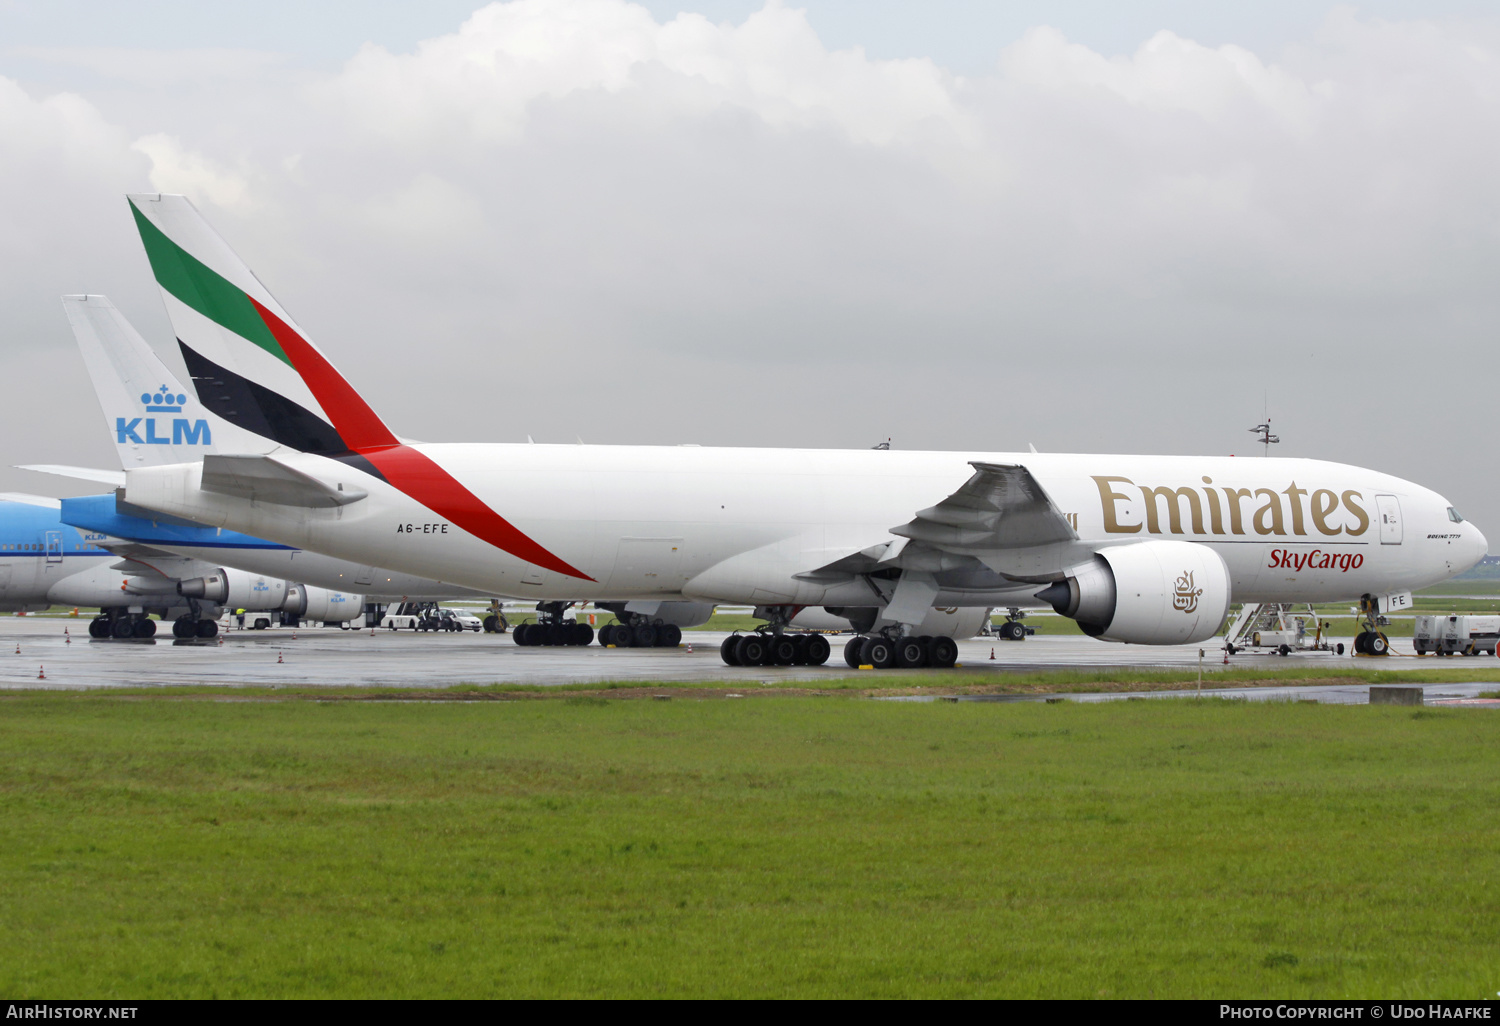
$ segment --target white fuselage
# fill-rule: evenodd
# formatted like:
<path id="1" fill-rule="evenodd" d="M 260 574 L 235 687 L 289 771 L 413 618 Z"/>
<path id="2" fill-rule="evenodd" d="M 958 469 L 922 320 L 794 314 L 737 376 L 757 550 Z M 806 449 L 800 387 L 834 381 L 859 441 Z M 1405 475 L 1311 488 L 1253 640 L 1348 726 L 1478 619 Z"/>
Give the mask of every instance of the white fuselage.
<path id="1" fill-rule="evenodd" d="M 200 463 L 130 470 L 127 497 L 134 504 L 365 564 L 457 583 L 487 593 L 566 599 L 639 599 L 680 597 L 715 602 L 857 604 L 847 586 L 796 577 L 869 547 L 892 541 L 891 530 L 955 492 L 973 473 L 970 461 L 1025 465 L 1075 527 L 1080 541 L 982 554 L 983 563 L 1011 577 L 1042 578 L 1077 564 L 1102 547 L 1162 539 L 1198 542 L 1217 550 L 1229 568 L 1234 601 L 1329 601 L 1424 587 L 1463 571 L 1485 555 L 1485 538 L 1473 525 L 1450 520 L 1448 501 L 1428 489 L 1376 471 L 1316 460 L 1207 457 L 484 444 L 414 445 L 514 526 L 593 580 L 539 568 L 467 533 L 392 486 L 326 457 L 280 452 L 276 458 L 328 484 L 349 483 L 369 496 L 339 508 L 305 508 L 244 500 L 199 489 Z M 935 605 L 1003 605 L 1031 595 L 1036 586 L 1002 579 L 976 588 L 951 583 Z"/>

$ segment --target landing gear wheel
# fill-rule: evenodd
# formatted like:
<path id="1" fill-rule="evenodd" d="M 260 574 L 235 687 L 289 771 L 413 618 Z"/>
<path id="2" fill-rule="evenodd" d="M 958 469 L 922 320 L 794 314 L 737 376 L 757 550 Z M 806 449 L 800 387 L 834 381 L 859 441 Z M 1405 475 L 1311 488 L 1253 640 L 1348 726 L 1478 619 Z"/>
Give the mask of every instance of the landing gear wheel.
<path id="1" fill-rule="evenodd" d="M 1355 635 L 1352 647 L 1355 654 L 1368 654 L 1368 647 L 1369 632 L 1361 631 Z"/>
<path id="2" fill-rule="evenodd" d="M 740 635 L 735 654 L 740 666 L 760 666 L 767 665 L 769 658 L 769 651 L 765 639 L 758 635 Z"/>
<path id="3" fill-rule="evenodd" d="M 737 648 L 740 637 L 735 634 L 725 638 L 720 647 L 721 658 L 726 665 L 733 666 L 739 666 Z"/>
<path id="4" fill-rule="evenodd" d="M 148 617 L 143 616 L 135 622 L 132 628 L 132 636 L 139 639 L 146 639 L 154 637 L 156 630 L 156 621 L 152 620 Z"/>
<path id="5" fill-rule="evenodd" d="M 174 638 L 183 639 L 193 638 L 196 633 L 196 622 L 189 616 L 178 617 L 173 623 L 172 630 Z"/>
<path id="6" fill-rule="evenodd" d="M 944 669 L 953 667 L 956 663 L 958 656 L 958 646 L 953 639 L 945 637 L 934 637 L 931 641 L 929 652 L 929 666 Z"/>
<path id="7" fill-rule="evenodd" d="M 111 621 L 110 630 L 111 636 L 117 639 L 126 639 L 132 637 L 134 624 L 131 618 L 127 616 L 118 616 Z"/>
<path id="8" fill-rule="evenodd" d="M 857 669 L 862 665 L 861 661 L 864 638 L 856 636 L 850 639 L 845 645 L 843 654 L 846 664 L 851 668 Z"/>
<path id="9" fill-rule="evenodd" d="M 1369 654 L 1376 656 L 1386 656 L 1389 652 L 1389 642 L 1385 635 L 1378 633 L 1372 633 L 1367 643 Z"/>
<path id="10" fill-rule="evenodd" d="M 884 637 L 877 636 L 866 639 L 862 653 L 862 665 L 869 665 L 876 669 L 887 669 L 892 667 L 896 660 L 896 648 L 894 644 Z"/>
<path id="11" fill-rule="evenodd" d="M 530 647 L 530 637 L 533 625 L 529 623 L 522 623 L 515 628 L 513 632 L 513 639 L 515 644 L 520 647 Z"/>
<path id="12" fill-rule="evenodd" d="M 904 669 L 912 669 L 924 667 L 927 662 L 927 647 L 923 638 L 915 637 L 905 637 L 896 643 L 896 664 Z"/>
<path id="13" fill-rule="evenodd" d="M 1225 651 L 1230 655 L 1234 655 L 1238 651 L 1236 647 L 1231 643 L 1226 643 L 1225 647 Z"/>
<path id="14" fill-rule="evenodd" d="M 831 653 L 831 647 L 826 638 L 821 635 L 808 635 L 804 649 L 804 655 L 807 665 L 822 665 L 826 663 Z"/>
<path id="15" fill-rule="evenodd" d="M 1012 621 L 1008 621 L 1001 625 L 999 633 L 1002 639 L 1006 640 L 1019 641 L 1024 640 L 1025 636 L 1025 631 L 1023 626 L 1018 622 Z"/>
<path id="16" fill-rule="evenodd" d="M 778 638 L 773 638 L 770 643 L 770 660 L 772 664 L 780 666 L 791 666 L 797 661 L 798 647 L 796 640 L 792 637 L 783 636 Z"/>
<path id="17" fill-rule="evenodd" d="M 657 630 L 654 625 L 644 624 L 633 629 L 635 647 L 649 648 L 655 646 L 657 642 Z"/>
<path id="18" fill-rule="evenodd" d="M 658 627 L 658 634 L 657 643 L 659 647 L 670 648 L 677 648 L 682 640 L 682 629 L 678 626 L 669 624 Z"/>
<path id="19" fill-rule="evenodd" d="M 219 627 L 216 621 L 207 619 L 197 621 L 195 628 L 195 632 L 197 637 L 201 639 L 210 639 L 214 637 L 218 634 Z"/>
<path id="20" fill-rule="evenodd" d="M 572 644 L 579 647 L 584 647 L 590 645 L 593 641 L 595 632 L 593 627 L 586 623 L 577 623 L 573 629 L 573 639 Z"/>
<path id="21" fill-rule="evenodd" d="M 88 633 L 91 638 L 104 638 L 109 637 L 110 631 L 110 627 L 108 619 L 103 617 L 96 617 L 89 622 L 88 629 Z"/>

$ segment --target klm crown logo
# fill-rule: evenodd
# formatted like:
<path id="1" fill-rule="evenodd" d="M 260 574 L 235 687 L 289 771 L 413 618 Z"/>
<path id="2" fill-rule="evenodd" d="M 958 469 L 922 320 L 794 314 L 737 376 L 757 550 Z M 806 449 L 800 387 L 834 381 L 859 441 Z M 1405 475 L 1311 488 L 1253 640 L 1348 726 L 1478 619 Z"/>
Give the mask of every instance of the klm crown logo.
<path id="1" fill-rule="evenodd" d="M 116 417 L 117 444 L 179 445 L 212 445 L 208 422 L 204 419 L 191 420 L 181 417 L 171 418 L 171 434 L 158 433 L 158 420 L 154 417 L 136 417 L 129 419 Z M 155 393 L 142 393 L 140 398 L 147 414 L 182 412 L 187 402 L 187 395 L 172 392 L 164 383 Z"/>
<path id="2" fill-rule="evenodd" d="M 170 392 L 167 385 L 163 384 L 159 389 L 157 394 L 143 393 L 141 399 L 147 412 L 181 412 L 188 398 L 183 394 L 174 394 Z"/>

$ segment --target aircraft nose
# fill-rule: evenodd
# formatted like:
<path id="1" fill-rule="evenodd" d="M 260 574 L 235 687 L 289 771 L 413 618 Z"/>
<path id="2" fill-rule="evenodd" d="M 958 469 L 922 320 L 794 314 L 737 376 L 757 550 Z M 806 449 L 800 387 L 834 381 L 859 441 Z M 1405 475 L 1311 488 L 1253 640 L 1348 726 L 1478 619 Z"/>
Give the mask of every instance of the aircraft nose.
<path id="1" fill-rule="evenodd" d="M 1465 524 L 1468 528 L 1469 555 L 1473 557 L 1466 568 L 1474 566 L 1488 555 L 1488 543 L 1484 534 L 1473 524 Z"/>

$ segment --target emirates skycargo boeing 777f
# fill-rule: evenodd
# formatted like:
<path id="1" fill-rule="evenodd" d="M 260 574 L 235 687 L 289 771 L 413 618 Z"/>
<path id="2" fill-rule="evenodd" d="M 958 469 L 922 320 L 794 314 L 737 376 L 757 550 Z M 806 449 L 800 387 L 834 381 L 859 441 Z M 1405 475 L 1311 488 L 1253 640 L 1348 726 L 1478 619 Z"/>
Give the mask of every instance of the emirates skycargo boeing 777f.
<path id="1" fill-rule="evenodd" d="M 179 195 L 137 195 L 130 205 L 202 405 L 255 443 L 194 462 L 128 470 L 126 497 L 131 504 L 355 561 L 503 594 L 554 600 L 668 600 L 755 604 L 771 618 L 769 636 L 725 649 L 726 660 L 775 658 L 785 624 L 807 607 L 822 607 L 871 636 L 863 651 L 877 662 L 951 664 L 956 651 L 934 610 L 1047 603 L 1103 640 L 1144 644 L 1201 643 L 1221 628 L 1231 601 L 1310 602 L 1376 598 L 1442 582 L 1483 558 L 1487 541 L 1443 497 L 1418 485 L 1370 469 L 1302 459 L 505 444 L 426 444 L 397 438 L 190 203 Z M 801 644 L 819 662 L 829 651 L 821 639 Z M 1384 649 L 1369 633 L 1355 647 Z"/>

